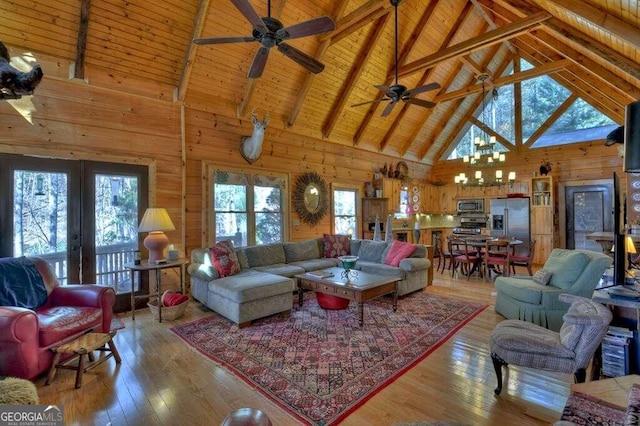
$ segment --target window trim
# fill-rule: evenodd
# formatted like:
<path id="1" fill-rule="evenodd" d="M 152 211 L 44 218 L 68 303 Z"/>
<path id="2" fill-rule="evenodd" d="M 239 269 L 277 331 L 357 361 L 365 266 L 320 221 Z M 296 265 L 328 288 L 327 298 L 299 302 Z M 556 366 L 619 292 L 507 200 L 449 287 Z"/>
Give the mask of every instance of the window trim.
<path id="1" fill-rule="evenodd" d="M 356 202 L 356 210 L 355 214 L 356 222 L 356 228 L 351 238 L 358 238 L 359 235 L 362 235 L 362 223 L 361 212 L 362 206 L 361 187 L 357 185 L 340 183 L 330 183 L 330 225 L 331 233 L 335 234 L 335 208 L 334 191 L 351 191 L 355 192 Z"/>
<path id="2" fill-rule="evenodd" d="M 224 166 L 214 163 L 203 163 L 204 174 L 203 179 L 205 187 L 203 191 L 203 197 L 206 197 L 202 204 L 207 207 L 203 211 L 203 239 L 206 246 L 211 246 L 215 244 L 215 210 L 213 185 L 215 184 L 215 171 L 221 171 L 241 174 L 269 176 L 284 179 L 284 187 L 282 190 L 283 204 L 281 209 L 283 221 L 283 242 L 289 241 L 290 237 L 289 216 L 290 218 L 290 197 L 289 193 L 290 179 L 290 174 L 264 169 L 256 170 L 255 168 L 235 167 Z M 255 211 L 251 210 L 247 210 L 247 221 L 254 221 Z M 247 197 L 253 197 L 253 179 L 248 186 Z M 251 229 L 255 229 L 254 225 Z"/>

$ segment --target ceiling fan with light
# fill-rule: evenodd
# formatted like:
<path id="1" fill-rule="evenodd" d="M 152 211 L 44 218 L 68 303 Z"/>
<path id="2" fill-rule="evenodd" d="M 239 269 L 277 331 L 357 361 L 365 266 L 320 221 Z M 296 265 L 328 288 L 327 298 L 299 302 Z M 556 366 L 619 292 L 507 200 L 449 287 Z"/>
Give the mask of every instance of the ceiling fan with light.
<path id="1" fill-rule="evenodd" d="M 426 108 L 433 108 L 436 104 L 430 101 L 414 98 L 413 96 L 417 94 L 441 88 L 438 83 L 431 83 L 412 89 L 407 89 L 406 86 L 398 84 L 398 6 L 401 0 L 389 0 L 395 9 L 395 84 L 390 86 L 382 85 L 376 85 L 374 86 L 384 93 L 384 97 L 371 101 L 354 104 L 353 107 L 379 102 L 390 101 L 382 113 L 382 117 L 388 116 L 391 112 L 396 104 L 401 100 L 404 102 Z"/>
<path id="2" fill-rule="evenodd" d="M 268 56 L 271 47 L 276 46 L 280 52 L 304 67 L 311 72 L 318 73 L 324 69 L 324 64 L 312 57 L 288 44 L 283 41 L 314 35 L 334 30 L 335 25 L 332 19 L 327 16 L 318 17 L 301 23 L 286 27 L 276 18 L 271 17 L 271 0 L 268 1 L 268 17 L 260 17 L 247 0 L 230 0 L 233 4 L 253 26 L 252 36 L 240 37 L 227 37 L 197 38 L 192 41 L 200 45 L 259 41 L 262 45 L 256 53 L 248 73 L 248 78 L 258 78 L 262 75 Z"/>

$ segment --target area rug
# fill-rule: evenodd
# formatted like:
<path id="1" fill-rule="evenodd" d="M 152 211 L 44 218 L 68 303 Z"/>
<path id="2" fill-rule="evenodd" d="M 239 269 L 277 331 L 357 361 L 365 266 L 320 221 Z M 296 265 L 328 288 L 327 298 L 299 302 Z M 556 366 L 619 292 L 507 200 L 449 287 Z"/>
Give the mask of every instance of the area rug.
<path id="1" fill-rule="evenodd" d="M 612 404 L 590 395 L 578 392 L 572 392 L 569 397 L 562 414 L 561 420 L 573 422 L 576 425 L 592 425 L 590 426 L 600 425 L 605 426 L 624 425 L 626 410 Z"/>
<path id="2" fill-rule="evenodd" d="M 322 425 L 336 424 L 378 392 L 432 352 L 469 321 L 485 309 L 486 305 L 419 292 L 399 300 L 397 312 L 392 311 L 390 297 L 379 298 L 364 305 L 364 327 L 358 327 L 357 310 L 353 303 L 346 310 L 325 310 L 319 307 L 313 293 L 306 293 L 303 308 L 294 303 L 292 315 L 286 319 L 276 316 L 256 321 L 249 327 L 241 329 L 223 317 L 216 315 L 170 329 L 206 356 L 229 369 L 305 424 Z"/>
<path id="3" fill-rule="evenodd" d="M 111 331 L 123 329 L 125 328 L 125 325 L 123 321 L 115 316 L 113 316 L 111 321 L 110 330 Z"/>

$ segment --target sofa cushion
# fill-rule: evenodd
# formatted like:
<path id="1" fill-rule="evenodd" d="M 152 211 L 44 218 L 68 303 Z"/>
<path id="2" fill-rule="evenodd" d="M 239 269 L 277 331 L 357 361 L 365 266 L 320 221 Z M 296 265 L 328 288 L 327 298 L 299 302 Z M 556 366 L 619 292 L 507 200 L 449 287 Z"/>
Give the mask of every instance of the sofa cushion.
<path id="1" fill-rule="evenodd" d="M 340 256 L 350 255 L 350 235 L 330 234 L 323 234 L 324 248 L 324 257 L 329 258 L 336 258 Z"/>
<path id="2" fill-rule="evenodd" d="M 319 259 L 312 259 L 303 261 L 295 262 L 290 263 L 289 265 L 297 266 L 302 268 L 306 271 L 314 271 L 338 266 L 338 260 L 333 258 L 321 258 Z"/>
<path id="3" fill-rule="evenodd" d="M 369 240 L 362 240 L 360 246 L 358 253 L 359 259 L 365 261 L 369 261 L 374 262 L 383 263 L 383 253 L 387 247 L 388 244 L 385 242 L 380 242 Z"/>
<path id="4" fill-rule="evenodd" d="M 526 303 L 538 305 L 542 303 L 542 293 L 545 286 L 533 282 L 533 279 L 523 279 L 507 277 L 501 277 L 495 281 L 495 287 L 497 291 L 515 300 Z"/>
<path id="5" fill-rule="evenodd" d="M 235 249 L 231 240 L 224 240 L 218 242 L 209 249 L 211 260 L 220 277 L 230 276 L 240 272 L 240 264 Z"/>
<path id="6" fill-rule="evenodd" d="M 277 263 L 279 264 L 268 265 L 252 268 L 250 269 L 257 271 L 266 272 L 272 274 L 279 275 L 283 277 L 292 277 L 299 274 L 303 274 L 306 270 L 304 268 L 294 265 L 282 263 Z"/>
<path id="7" fill-rule="evenodd" d="M 251 268 L 276 264 L 281 263 L 286 263 L 286 257 L 283 244 L 281 243 L 276 243 L 272 244 L 246 247 L 244 250 L 247 257 L 249 267 Z"/>
<path id="8" fill-rule="evenodd" d="M 268 273 L 251 270 L 246 270 L 234 276 L 223 278 L 209 282 L 208 287 L 208 291 L 218 295 L 235 303 L 244 303 L 267 298 L 278 295 L 289 293 L 293 296 L 293 292 L 297 287 L 292 279 L 281 276 Z"/>
<path id="9" fill-rule="evenodd" d="M 320 258 L 320 253 L 317 239 L 298 242 L 288 242 L 283 244 L 286 259 L 286 263 L 292 263 L 294 262 Z"/>
<path id="10" fill-rule="evenodd" d="M 354 255 L 358 256 L 360 247 L 363 240 L 355 239 L 351 239 L 349 243 L 350 247 L 350 255 Z"/>
<path id="11" fill-rule="evenodd" d="M 552 276 L 551 272 L 544 269 L 540 269 L 535 273 L 533 277 L 533 281 L 538 284 L 544 285 L 548 284 Z"/>
<path id="12" fill-rule="evenodd" d="M 416 245 L 396 240 L 394 240 L 385 258 L 385 263 L 391 266 L 399 266 L 400 261 L 410 256 L 414 253 L 416 249 Z"/>
<path id="13" fill-rule="evenodd" d="M 407 272 L 403 269 L 382 263 L 366 261 L 361 261 L 359 259 L 356 268 L 357 269 L 363 272 L 382 276 L 391 277 L 396 277 L 404 280 L 407 276 Z"/>
<path id="14" fill-rule="evenodd" d="M 549 285 L 566 290 L 572 286 L 590 261 L 590 257 L 583 253 L 575 251 L 554 251 L 552 256 L 550 256 L 544 265 L 543 269 L 552 273 Z"/>
<path id="15" fill-rule="evenodd" d="M 102 308 L 69 306 L 59 306 L 57 307 L 44 308 L 36 311 L 40 327 L 39 330 L 39 343 L 41 347 L 46 347 L 82 332 L 90 328 L 100 326 L 102 322 Z"/>

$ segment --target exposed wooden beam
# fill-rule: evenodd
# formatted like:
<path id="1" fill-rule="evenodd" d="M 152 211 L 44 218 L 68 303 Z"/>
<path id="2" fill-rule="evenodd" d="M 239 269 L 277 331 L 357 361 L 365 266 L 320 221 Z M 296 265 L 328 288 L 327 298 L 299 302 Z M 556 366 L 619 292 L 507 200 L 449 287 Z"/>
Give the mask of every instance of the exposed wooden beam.
<path id="1" fill-rule="evenodd" d="M 174 92 L 174 101 L 183 102 L 185 97 L 187 87 L 191 76 L 197 45 L 190 41 L 186 52 L 179 83 Z M 194 20 L 194 27 L 191 39 L 198 38 L 201 36 L 205 19 L 208 13 L 210 0 L 200 0 L 198 7 L 197 13 Z"/>
<path id="2" fill-rule="evenodd" d="M 448 47 L 455 36 L 463 25 L 472 9 L 471 3 L 466 3 L 465 6 L 459 15 L 456 21 L 438 49 L 442 49 Z M 395 131 L 404 117 L 410 105 L 404 103 L 400 112 L 395 118 L 392 124 L 382 139 L 379 151 L 383 151 L 387 145 Z M 435 68 L 425 70 L 417 84 L 417 88 L 423 85 L 432 77 Z M 403 156 L 402 149 L 407 143 L 405 143 L 399 153 Z M 424 19 L 424 24 L 426 25 L 428 19 Z M 423 125 L 419 125 L 417 129 L 418 130 Z M 412 140 L 407 140 L 409 145 Z M 430 12 L 430 15 L 433 11 L 433 8 Z M 449 81 L 446 87 L 451 83 Z M 413 134 L 418 133 L 415 130 Z M 435 1 L 431 3 L 436 3 Z"/>
<path id="3" fill-rule="evenodd" d="M 459 58 L 462 63 L 474 73 L 474 75 L 478 76 L 483 73 L 478 63 L 474 62 L 470 57 L 462 56 Z M 491 74 L 490 77 L 492 77 Z"/>
<path id="4" fill-rule="evenodd" d="M 292 127 L 295 123 L 313 82 L 315 75 L 314 73 L 308 72 L 302 85 L 298 91 L 298 94 L 293 106 L 291 112 L 286 120 L 286 127 L 288 128 Z M 331 39 L 328 39 L 321 42 L 316 53 L 315 58 L 321 62 L 327 50 L 331 44 Z M 342 15 L 348 2 L 344 1 L 340 1 L 336 3 L 336 8 L 333 15 L 335 17 Z"/>
<path id="5" fill-rule="evenodd" d="M 539 138 L 545 132 L 550 128 L 570 106 L 574 103 L 578 96 L 572 93 L 545 121 L 529 138 L 524 146 L 526 148 L 530 148 Z"/>
<path id="6" fill-rule="evenodd" d="M 377 44 L 391 15 L 389 13 L 381 16 L 372 28 L 366 42 L 362 44 L 361 49 L 339 91 L 337 96 L 332 105 L 330 112 L 323 125 L 322 132 L 324 138 L 328 138 L 339 117 L 340 114 L 354 87 L 356 82 L 362 73 L 364 68 L 371 56 L 373 49 Z"/>
<path id="7" fill-rule="evenodd" d="M 320 41 L 323 42 L 328 40 L 332 44 L 336 43 L 361 28 L 375 21 L 382 16 L 389 13 L 392 6 L 389 1 L 383 0 L 370 0 L 349 14 L 337 21 L 335 30 L 325 35 L 321 36 Z M 340 6 L 343 11 L 346 5 Z M 349 3 L 345 1 L 338 3 Z"/>
<path id="8" fill-rule="evenodd" d="M 398 64 L 403 64 L 411 50 L 412 50 L 420 35 L 426 26 L 438 3 L 438 0 L 432 0 L 423 13 L 419 21 L 406 42 L 398 56 Z M 354 145 L 358 145 L 366 129 L 370 123 L 380 103 L 374 103 L 369 108 L 357 130 L 354 136 Z M 383 84 L 388 85 L 395 79 L 395 63 L 393 63 L 387 73 L 387 78 Z M 388 77 L 390 73 L 392 77 Z"/>
<path id="9" fill-rule="evenodd" d="M 469 121 L 484 132 L 490 136 L 494 136 L 498 142 L 502 145 L 509 151 L 514 151 L 513 144 L 505 138 L 500 134 L 496 132 L 490 127 L 480 120 L 473 116 L 469 116 Z"/>
<path id="10" fill-rule="evenodd" d="M 492 83 L 494 87 L 511 84 L 525 80 L 556 72 L 571 65 L 571 61 L 567 59 L 563 59 L 555 62 L 545 64 L 529 70 L 494 79 Z M 460 90 L 443 94 L 435 98 L 435 102 L 443 102 L 467 96 L 473 93 L 477 93 L 482 91 L 482 84 L 477 84 Z"/>
<path id="11" fill-rule="evenodd" d="M 76 48 L 76 53 L 74 65 L 74 73 L 73 77 L 79 79 L 84 79 L 84 64 L 86 49 L 88 28 L 91 3 L 91 0 L 82 0 L 81 2 L 80 15 Z"/>
<path id="12" fill-rule="evenodd" d="M 406 76 L 414 73 L 424 68 L 431 67 L 441 62 L 469 54 L 476 51 L 512 38 L 529 31 L 551 17 L 550 13 L 544 12 L 540 12 L 531 16 L 487 32 L 477 37 L 465 41 L 435 53 L 402 66 L 399 70 L 399 76 Z"/>
<path id="13" fill-rule="evenodd" d="M 635 46 L 635 48 L 640 48 L 640 32 L 637 28 L 618 18 L 589 4 L 590 3 L 580 0 L 547 0 L 552 4 L 564 10 L 575 17 L 579 20 L 583 20 L 591 24 L 601 30 L 608 33 L 621 40 L 623 40 Z"/>
<path id="14" fill-rule="evenodd" d="M 491 30 L 497 29 L 498 27 L 491 16 L 484 9 L 477 0 L 470 0 L 474 7 L 477 12 L 478 12 L 488 25 Z M 509 41 L 505 41 L 506 46 L 513 54 L 517 53 L 515 49 Z"/>
<path id="15" fill-rule="evenodd" d="M 514 139 L 515 145 L 517 150 L 522 146 L 523 142 L 523 133 L 522 128 L 523 124 L 522 107 L 522 87 L 521 82 L 516 82 L 514 85 Z M 518 60 L 514 60 L 513 72 L 516 73 L 521 72 L 520 61 Z"/>

